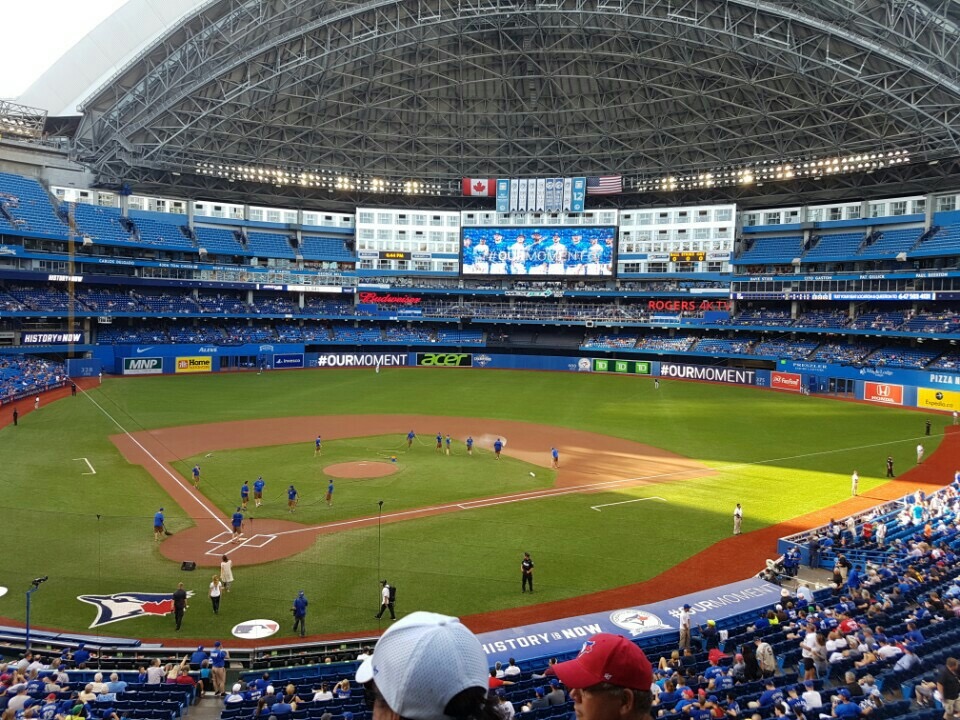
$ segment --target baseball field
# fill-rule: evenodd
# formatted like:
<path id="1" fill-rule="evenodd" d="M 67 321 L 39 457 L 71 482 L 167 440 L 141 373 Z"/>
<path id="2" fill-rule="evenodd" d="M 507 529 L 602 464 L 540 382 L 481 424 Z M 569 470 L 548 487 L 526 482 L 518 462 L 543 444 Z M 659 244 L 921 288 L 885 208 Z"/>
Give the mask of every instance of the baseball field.
<path id="1" fill-rule="evenodd" d="M 290 601 L 303 589 L 309 600 L 307 627 L 310 635 L 376 631 L 379 578 L 398 586 L 398 613 L 423 608 L 467 617 L 546 603 L 542 620 L 560 611 L 561 601 L 646 581 L 730 537 L 732 507 L 744 504 L 744 553 L 773 555 L 775 546 L 756 547 L 750 533 L 848 500 L 853 469 L 860 472 L 860 508 L 884 485 L 885 458 L 894 456 L 898 474 L 914 466 L 917 442 L 933 454 L 947 420 L 936 415 L 740 387 L 665 381 L 610 375 L 433 369 L 286 371 L 108 380 L 21 416 L 19 426 L 0 429 L 4 476 L 0 514 L 8 555 L 0 574 L 0 617 L 24 621 L 24 592 L 34 577 L 50 576 L 31 600 L 33 626 L 88 631 L 97 609 L 78 596 L 172 592 L 180 581 L 193 593 L 181 635 L 198 638 L 228 637 L 231 626 L 256 617 L 281 622 L 279 637 L 290 636 Z M 147 638 L 175 637 L 172 616 L 146 613 L 104 625 L 91 632 Z M 206 593 L 223 554 L 234 559 L 236 581 L 214 616 Z M 245 479 L 252 493 L 239 542 L 232 542 L 231 521 Z M 536 562 L 536 593 L 520 594 L 519 562 L 525 550 Z M 152 517 L 162 506 L 170 536 L 155 543 Z M 258 475 L 265 480 L 262 506 L 254 507 L 252 486 Z M 436 434 L 451 435 L 450 455 L 435 448 Z M 506 441 L 502 459 L 494 459 L 493 442 Z M 292 513 L 287 499 L 290 484 L 299 495 Z M 202 469 L 199 489 L 190 480 L 194 465 Z M 559 449 L 559 469 L 551 468 L 551 447 Z M 932 437 L 922 437 L 926 419 L 934 421 Z M 716 584 L 707 573 L 695 580 L 704 587 Z M 476 440 L 472 456 L 464 448 L 467 435 Z M 196 571 L 181 571 L 182 561 L 197 562 Z M 323 437 L 322 454 L 315 453 L 315 436 Z M 325 498 L 332 477 L 334 488 L 331 504 Z"/>

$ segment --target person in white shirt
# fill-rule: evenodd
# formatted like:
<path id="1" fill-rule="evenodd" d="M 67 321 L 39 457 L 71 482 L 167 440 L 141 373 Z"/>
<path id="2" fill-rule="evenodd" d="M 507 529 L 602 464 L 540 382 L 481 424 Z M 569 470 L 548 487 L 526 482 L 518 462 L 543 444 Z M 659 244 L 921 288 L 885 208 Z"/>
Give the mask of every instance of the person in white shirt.
<path id="1" fill-rule="evenodd" d="M 244 696 L 241 692 L 242 688 L 241 684 L 239 683 L 232 686 L 232 692 L 225 697 L 224 704 L 239 703 L 245 700 Z"/>
<path id="2" fill-rule="evenodd" d="M 691 645 L 690 637 L 691 615 L 691 606 L 688 604 L 684 604 L 679 614 L 679 630 L 680 634 L 679 643 L 680 648 L 689 648 Z"/>
<path id="3" fill-rule="evenodd" d="M 858 471 L 854 469 L 851 479 L 851 495 L 855 497 L 858 495 L 858 488 L 859 478 Z"/>
<path id="4" fill-rule="evenodd" d="M 917 464 L 921 464 L 923 459 L 925 450 L 923 444 L 918 444 L 916 449 L 917 459 Z"/>
<path id="5" fill-rule="evenodd" d="M 160 664 L 160 659 L 155 658 L 147 669 L 147 679 L 146 684 L 151 685 L 162 684 L 165 678 L 165 672 L 163 668 Z"/>
<path id="6" fill-rule="evenodd" d="M 508 666 L 504 670 L 504 677 L 510 677 L 519 676 L 521 672 L 520 668 L 515 664 L 515 659 L 511 657 L 508 661 Z"/>
<path id="7" fill-rule="evenodd" d="M 814 689 L 815 685 L 813 680 L 807 680 L 803 682 L 805 690 L 801 696 L 808 710 L 819 708 L 823 705 L 820 693 Z"/>
<path id="8" fill-rule="evenodd" d="M 323 702 L 332 700 L 333 698 L 332 692 L 330 692 L 327 683 L 321 683 L 320 688 L 315 690 L 313 698 L 313 702 Z"/>

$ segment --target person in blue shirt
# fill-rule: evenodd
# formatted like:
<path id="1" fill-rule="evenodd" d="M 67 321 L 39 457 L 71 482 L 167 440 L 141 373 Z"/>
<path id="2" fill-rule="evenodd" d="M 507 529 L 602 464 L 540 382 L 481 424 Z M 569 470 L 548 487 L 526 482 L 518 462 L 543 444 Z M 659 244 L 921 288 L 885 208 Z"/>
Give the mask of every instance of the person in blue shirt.
<path id="1" fill-rule="evenodd" d="M 445 444 L 446 454 L 448 457 L 451 453 L 451 437 L 448 433 L 445 437 Z"/>
<path id="2" fill-rule="evenodd" d="M 415 432 L 411 429 L 406 436 L 408 448 L 409 451 L 412 448 L 412 444 L 416 436 Z"/>
<path id="3" fill-rule="evenodd" d="M 768 707 L 783 701 L 783 693 L 781 689 L 777 687 L 771 679 L 766 682 L 765 689 L 758 699 L 758 704 L 760 708 Z"/>
<path id="4" fill-rule="evenodd" d="M 322 455 L 322 437 L 318 434 L 315 440 L 315 456 L 319 456 Z"/>
<path id="5" fill-rule="evenodd" d="M 265 485 L 265 481 L 263 479 L 260 475 L 254 483 L 254 495 L 255 507 L 260 507 L 262 504 L 263 490 Z"/>
<path id="6" fill-rule="evenodd" d="M 559 452 L 554 446 L 552 449 L 551 447 L 552 467 L 555 469 L 559 467 Z"/>
<path id="7" fill-rule="evenodd" d="M 233 538 L 233 542 L 239 542 L 241 538 L 244 518 L 241 507 L 237 507 L 236 511 L 232 517 Z"/>
<path id="8" fill-rule="evenodd" d="M 442 435 L 439 431 L 436 436 L 436 450 L 438 453 L 442 452 L 442 443 L 443 439 Z"/>
<path id="9" fill-rule="evenodd" d="M 250 488 L 249 487 L 248 481 L 244 480 L 240 490 L 241 506 L 242 511 L 246 511 L 248 505 Z"/>
<path id="10" fill-rule="evenodd" d="M 154 520 L 154 526 L 155 542 L 159 543 L 162 540 L 165 529 L 164 507 L 162 507 L 155 513 Z"/>
<path id="11" fill-rule="evenodd" d="M 38 716 L 41 720 L 54 720 L 58 713 L 58 706 L 56 693 L 47 696 L 46 700 L 40 708 Z"/>
<path id="12" fill-rule="evenodd" d="M 211 666 L 211 678 L 214 691 L 216 697 L 221 697 L 225 695 L 225 667 L 228 657 L 227 653 L 223 648 L 221 642 L 217 640 L 213 649 L 210 654 Z"/>
<path id="13" fill-rule="evenodd" d="M 468 436 L 465 442 L 467 453 L 468 455 L 472 456 L 472 452 L 474 441 L 472 436 Z"/>
<path id="14" fill-rule="evenodd" d="M 199 488 L 200 484 L 201 476 L 199 463 L 192 468 L 193 483 L 196 488 Z"/>
<path id="15" fill-rule="evenodd" d="M 333 478 L 329 478 L 328 485 L 326 495 L 326 503 L 328 506 L 332 506 L 332 501 L 334 490 L 334 482 Z"/>
<path id="16" fill-rule="evenodd" d="M 190 666 L 191 670 L 195 671 L 199 670 L 203 661 L 208 659 L 208 655 L 202 646 L 198 646 L 197 650 L 193 652 L 190 658 Z"/>
<path id="17" fill-rule="evenodd" d="M 292 483 L 289 487 L 287 492 L 288 496 L 288 511 L 292 514 L 295 510 L 299 500 L 299 496 L 297 491 Z"/>
<path id="18" fill-rule="evenodd" d="M 294 622 L 293 631 L 295 634 L 298 630 L 301 637 L 305 636 L 305 620 L 307 612 L 308 601 L 302 589 L 293 603 L 293 612 Z"/>
<path id="19" fill-rule="evenodd" d="M 503 448 L 503 441 L 498 437 L 494 443 L 495 459 L 498 460 L 500 459 L 501 452 Z"/>
<path id="20" fill-rule="evenodd" d="M 77 649 L 73 654 L 73 661 L 76 667 L 84 667 L 90 658 L 90 652 L 85 649 L 84 643 L 79 643 Z"/>

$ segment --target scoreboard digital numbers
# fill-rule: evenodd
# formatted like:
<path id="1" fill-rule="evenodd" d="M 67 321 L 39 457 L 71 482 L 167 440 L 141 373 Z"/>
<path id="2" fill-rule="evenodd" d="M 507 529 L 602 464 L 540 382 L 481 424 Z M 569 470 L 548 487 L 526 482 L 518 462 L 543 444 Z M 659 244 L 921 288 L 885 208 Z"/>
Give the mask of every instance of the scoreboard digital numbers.
<path id="1" fill-rule="evenodd" d="M 679 252 L 672 252 L 669 254 L 670 262 L 702 262 L 706 260 L 706 251 L 681 251 Z"/>

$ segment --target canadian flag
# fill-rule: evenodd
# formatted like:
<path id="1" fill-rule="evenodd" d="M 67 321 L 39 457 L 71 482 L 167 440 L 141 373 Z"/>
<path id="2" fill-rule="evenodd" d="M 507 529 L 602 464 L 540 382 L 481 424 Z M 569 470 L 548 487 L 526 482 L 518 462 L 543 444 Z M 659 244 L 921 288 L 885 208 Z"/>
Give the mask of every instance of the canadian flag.
<path id="1" fill-rule="evenodd" d="M 492 179 L 463 178 L 462 183 L 462 194 L 465 196 L 477 196 L 492 197 L 496 196 L 496 181 Z"/>

